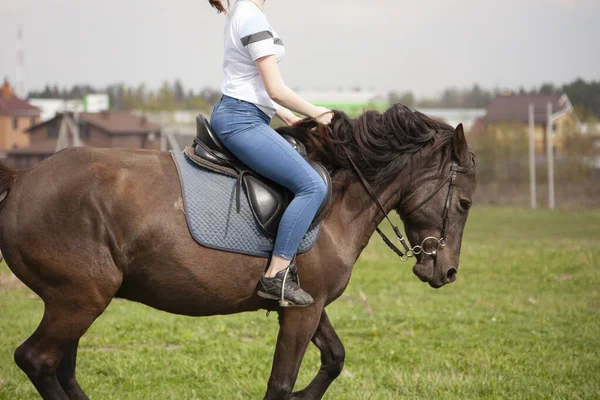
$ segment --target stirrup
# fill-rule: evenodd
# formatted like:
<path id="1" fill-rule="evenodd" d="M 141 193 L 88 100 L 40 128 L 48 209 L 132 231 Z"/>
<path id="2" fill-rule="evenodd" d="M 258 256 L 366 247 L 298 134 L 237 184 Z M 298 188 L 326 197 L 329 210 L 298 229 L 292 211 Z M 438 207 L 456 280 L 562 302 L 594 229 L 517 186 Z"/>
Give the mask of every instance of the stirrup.
<path id="1" fill-rule="evenodd" d="M 285 289 L 285 285 L 288 275 L 290 267 L 286 267 L 285 273 L 282 282 L 281 297 L 279 303 L 280 307 L 285 308 L 287 308 L 293 305 L 293 304 L 286 300 L 285 301 L 284 295 Z"/>

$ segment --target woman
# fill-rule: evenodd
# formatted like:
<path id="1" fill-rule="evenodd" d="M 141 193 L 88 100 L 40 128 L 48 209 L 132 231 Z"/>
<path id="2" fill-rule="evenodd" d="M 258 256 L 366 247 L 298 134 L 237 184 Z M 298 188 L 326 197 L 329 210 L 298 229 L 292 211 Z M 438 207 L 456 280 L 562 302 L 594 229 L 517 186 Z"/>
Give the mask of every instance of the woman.
<path id="1" fill-rule="evenodd" d="M 278 134 L 268 125 L 274 114 L 289 126 L 300 120 L 290 110 L 314 119 L 320 124 L 329 125 L 333 113 L 324 107 L 317 107 L 302 99 L 284 84 L 277 64 L 285 53 L 283 42 L 269 23 L 263 11 L 266 0 L 238 0 L 227 10 L 219 0 L 209 0 L 210 4 L 220 12 L 227 14 L 224 39 L 224 78 L 221 89 L 223 96 L 214 108 L 211 118 L 211 125 L 217 136 L 232 153 L 253 170 L 285 187 L 294 193 L 294 198 L 284 213 L 279 226 L 272 257 L 268 268 L 258 285 L 258 295 L 264 298 L 281 300 L 281 306 L 307 306 L 313 303 L 313 298 L 299 287 L 293 260 L 301 241 L 306 233 L 326 195 L 326 185 L 311 166 Z"/>

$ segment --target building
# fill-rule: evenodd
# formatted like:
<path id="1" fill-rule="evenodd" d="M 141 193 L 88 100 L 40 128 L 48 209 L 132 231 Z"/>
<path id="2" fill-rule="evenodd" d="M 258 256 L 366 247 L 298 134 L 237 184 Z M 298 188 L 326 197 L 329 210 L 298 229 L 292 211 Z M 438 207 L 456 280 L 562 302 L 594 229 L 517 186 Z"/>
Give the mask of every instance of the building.
<path id="1" fill-rule="evenodd" d="M 144 116 L 150 121 L 161 126 L 161 151 L 181 151 L 187 146 L 191 146 L 196 135 L 196 118 L 198 111 L 183 110 L 150 112 L 138 110 L 133 110 L 132 113 L 140 116 Z"/>
<path id="2" fill-rule="evenodd" d="M 451 109 L 429 108 L 417 108 L 418 111 L 433 118 L 444 122 L 453 127 L 455 127 L 462 123 L 466 132 L 470 131 L 473 127 L 478 118 L 483 117 L 486 113 L 486 109 Z"/>
<path id="3" fill-rule="evenodd" d="M 59 114 L 49 120 L 33 126 L 25 131 L 30 139 L 30 145 L 26 147 L 13 149 L 8 154 L 7 163 L 16 168 L 27 168 L 33 166 L 58 151 L 66 147 L 87 146 L 111 148 L 151 149 L 160 151 L 161 143 L 161 126 L 150 122 L 146 118 L 137 116 L 125 111 L 106 111 L 101 113 Z"/>
<path id="4" fill-rule="evenodd" d="M 499 140 L 514 140 L 516 136 L 528 135 L 529 129 L 529 106 L 534 105 L 534 137 L 536 152 L 543 153 L 546 148 L 546 133 L 548 122 L 547 107 L 550 103 L 552 107 L 551 122 L 555 152 L 560 153 L 568 136 L 574 133 L 578 120 L 571 103 L 566 95 L 554 94 L 547 95 L 502 95 L 493 99 L 487 108 L 485 116 L 475 123 L 474 134 L 478 135 L 482 134 L 493 135 Z"/>
<path id="5" fill-rule="evenodd" d="M 343 111 L 351 115 L 356 115 L 361 114 L 365 110 L 372 109 L 383 111 L 389 107 L 388 98 L 370 90 L 365 90 L 357 89 L 355 90 L 298 90 L 296 91 L 301 97 L 314 104 L 332 109 Z"/>
<path id="6" fill-rule="evenodd" d="M 82 99 L 71 99 L 67 100 L 55 98 L 30 98 L 28 102 L 41 110 L 41 122 L 42 122 L 52 119 L 56 114 L 65 112 L 76 113 L 80 113 L 84 112 L 95 113 L 106 111 L 110 109 L 109 95 L 105 94 L 88 94 Z"/>
<path id="7" fill-rule="evenodd" d="M 15 95 L 12 88 L 6 79 L 0 90 L 0 158 L 5 158 L 8 151 L 17 148 L 28 147 L 30 138 L 25 131 L 40 122 L 40 110 L 26 101 L 19 98 Z"/>
<path id="8" fill-rule="evenodd" d="M 29 103 L 38 108 L 41 113 L 40 118 L 40 122 L 44 122 L 54 118 L 57 114 L 64 113 L 78 113 L 85 112 L 84 104 L 83 100 L 67 100 L 51 98 L 46 99 L 30 98 Z"/>

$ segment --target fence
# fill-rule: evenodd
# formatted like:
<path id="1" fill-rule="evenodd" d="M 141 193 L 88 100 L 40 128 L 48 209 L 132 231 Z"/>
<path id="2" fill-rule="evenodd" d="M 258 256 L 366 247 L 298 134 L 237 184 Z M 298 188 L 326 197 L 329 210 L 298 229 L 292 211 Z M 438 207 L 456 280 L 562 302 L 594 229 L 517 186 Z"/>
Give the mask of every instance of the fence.
<path id="1" fill-rule="evenodd" d="M 469 140 L 471 147 L 477 156 L 478 172 L 478 185 L 474 200 L 481 204 L 512 205 L 530 207 L 529 148 L 527 126 L 504 126 L 500 135 L 496 127 L 495 132 L 485 131 Z M 559 147 L 555 148 L 554 167 L 556 206 L 560 208 L 579 208 L 600 207 L 600 144 L 600 135 L 574 131 L 561 139 Z M 541 208 L 548 207 L 548 175 L 546 151 L 538 147 L 535 153 L 537 206 Z"/>

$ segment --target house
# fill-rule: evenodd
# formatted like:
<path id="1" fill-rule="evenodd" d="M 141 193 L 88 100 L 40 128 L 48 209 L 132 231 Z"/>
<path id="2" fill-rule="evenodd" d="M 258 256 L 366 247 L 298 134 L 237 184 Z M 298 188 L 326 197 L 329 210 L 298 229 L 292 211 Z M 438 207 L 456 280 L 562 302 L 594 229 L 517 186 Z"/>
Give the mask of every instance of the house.
<path id="1" fill-rule="evenodd" d="M 41 123 L 53 118 L 58 113 L 66 112 L 75 113 L 80 113 L 85 112 L 96 113 L 106 111 L 110 109 L 110 102 L 108 94 L 89 94 L 80 99 L 41 98 L 28 98 L 29 103 L 40 109 L 41 113 Z"/>
<path id="2" fill-rule="evenodd" d="M 133 114 L 146 117 L 148 120 L 161 126 L 161 151 L 181 151 L 187 146 L 191 146 L 196 135 L 196 117 L 199 111 L 184 110 L 164 111 L 152 112 L 137 110 L 132 110 Z"/>
<path id="3" fill-rule="evenodd" d="M 548 121 L 547 105 L 551 104 L 552 108 L 551 121 L 554 151 L 560 153 L 568 136 L 574 133 L 578 120 L 571 103 L 566 95 L 554 94 L 546 95 L 501 95 L 493 99 L 487 108 L 485 116 L 475 123 L 473 134 L 477 136 L 482 134 L 493 135 L 499 140 L 513 140 L 518 136 L 528 135 L 529 129 L 529 106 L 534 105 L 534 139 L 536 152 L 544 152 L 546 148 L 546 132 Z"/>
<path id="4" fill-rule="evenodd" d="M 446 123 L 451 126 L 455 127 L 462 123 L 465 131 L 470 131 L 473 127 L 478 118 L 480 118 L 485 115 L 486 111 L 485 109 L 451 109 L 429 108 L 417 108 L 418 111 L 433 118 Z"/>
<path id="5" fill-rule="evenodd" d="M 5 80 L 0 90 L 0 158 L 5 158 L 7 152 L 15 148 L 28 147 L 30 138 L 26 133 L 26 130 L 40 121 L 40 110 L 32 105 L 16 96 L 7 80 Z"/>
<path id="6" fill-rule="evenodd" d="M 16 168 L 27 168 L 33 166 L 58 151 L 66 147 L 87 146 L 111 148 L 151 149 L 160 151 L 161 141 L 161 126 L 148 122 L 146 118 L 137 116 L 125 111 L 105 111 L 98 113 L 87 113 L 73 114 L 69 113 L 57 114 L 54 118 L 33 126 L 26 130 L 30 140 L 30 145 L 26 147 L 13 149 L 8 154 L 8 164 Z"/>

